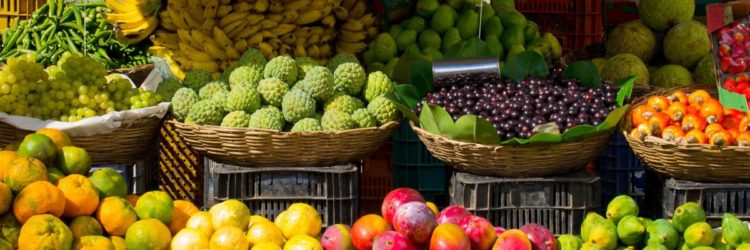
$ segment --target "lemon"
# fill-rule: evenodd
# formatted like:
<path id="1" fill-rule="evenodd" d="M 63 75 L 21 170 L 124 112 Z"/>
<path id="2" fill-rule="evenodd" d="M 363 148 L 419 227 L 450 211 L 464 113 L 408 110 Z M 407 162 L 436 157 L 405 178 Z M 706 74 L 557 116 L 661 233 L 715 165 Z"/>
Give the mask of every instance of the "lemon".
<path id="1" fill-rule="evenodd" d="M 304 235 L 316 237 L 320 234 L 322 225 L 322 220 L 316 209 L 307 204 L 300 203 L 293 204 L 277 216 L 274 222 L 281 230 L 285 238 L 290 239 L 298 235 Z"/>
<path id="2" fill-rule="evenodd" d="M 208 210 L 211 215 L 214 228 L 219 228 L 225 226 L 233 226 L 237 228 L 242 230 L 247 228 L 249 220 L 251 213 L 248 207 L 243 203 L 237 200 L 228 200 L 221 203 L 215 205 Z"/>
<path id="3" fill-rule="evenodd" d="M 171 245 L 171 249 L 177 249 L 196 250 L 205 249 L 209 247 L 209 241 L 207 236 L 199 229 L 186 228 L 181 230 L 176 234 L 172 240 Z"/>
<path id="4" fill-rule="evenodd" d="M 275 244 L 278 246 L 283 246 L 283 233 L 276 225 L 269 221 L 260 221 L 251 225 L 247 232 L 247 239 L 251 245 L 255 245 L 264 242 L 270 242 Z"/>
<path id="5" fill-rule="evenodd" d="M 297 235 L 289 240 L 284 246 L 283 250 L 323 250 L 321 243 L 316 239 L 312 237 L 305 235 Z"/>
<path id="6" fill-rule="evenodd" d="M 212 215 L 207 212 L 200 211 L 196 213 L 190 217 L 186 223 L 185 228 L 196 229 L 201 231 L 207 237 L 211 236 L 214 232 L 214 228 L 212 222 Z"/>
<path id="7" fill-rule="evenodd" d="M 210 240 L 209 245 L 210 249 L 215 250 L 245 250 L 249 248 L 249 243 L 241 229 L 233 226 L 223 226 L 225 227 L 218 228 L 212 236 Z"/>
<path id="8" fill-rule="evenodd" d="M 282 248 L 278 246 L 273 243 L 267 242 L 262 242 L 252 247 L 251 250 L 282 250 Z"/>

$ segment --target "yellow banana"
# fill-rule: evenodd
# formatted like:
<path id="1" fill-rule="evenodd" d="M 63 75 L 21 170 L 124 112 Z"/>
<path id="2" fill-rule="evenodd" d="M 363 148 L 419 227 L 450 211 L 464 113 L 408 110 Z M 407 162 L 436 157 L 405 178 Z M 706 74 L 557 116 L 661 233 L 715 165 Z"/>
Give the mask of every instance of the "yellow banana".
<path id="1" fill-rule="evenodd" d="M 296 41 L 297 40 L 295 35 L 293 34 L 295 33 L 286 33 L 281 37 L 281 41 L 285 44 L 289 45 L 293 45 Z"/>
<path id="2" fill-rule="evenodd" d="M 233 46 L 232 42 L 229 38 L 224 32 L 224 31 L 219 28 L 215 26 L 213 28 L 213 37 L 216 42 L 222 47 L 226 48 L 227 47 L 231 47 Z"/>
<path id="3" fill-rule="evenodd" d="M 284 23 L 291 23 L 298 18 L 299 13 L 295 10 L 293 11 L 286 11 L 281 14 L 282 18 L 281 22 Z"/>
<path id="4" fill-rule="evenodd" d="M 228 15 L 232 12 L 232 6 L 228 5 L 220 5 L 218 8 L 217 12 L 217 16 L 220 17 L 224 17 Z"/>
<path id="5" fill-rule="evenodd" d="M 322 18 L 321 23 L 330 28 L 332 28 L 335 26 L 336 22 L 336 20 L 334 16 L 330 15 L 327 15 Z"/>
<path id="6" fill-rule="evenodd" d="M 275 27 L 280 23 L 271 20 L 262 20 L 260 24 L 262 30 L 267 30 Z"/>
<path id="7" fill-rule="evenodd" d="M 193 17 L 196 21 L 200 23 L 204 21 L 203 18 L 203 10 L 204 8 L 201 2 L 201 0 L 184 0 L 181 2 L 185 2 L 186 7 L 181 9 L 181 11 L 186 12 Z"/>
<path id="8" fill-rule="evenodd" d="M 318 46 L 316 45 L 310 45 L 312 46 L 308 46 L 307 52 L 310 57 L 316 58 L 320 56 L 320 51 Z"/>
<path id="9" fill-rule="evenodd" d="M 343 25 L 341 25 L 342 30 L 348 30 L 346 31 L 356 32 L 364 30 L 364 26 L 360 21 L 353 19 L 349 19 L 351 20 L 347 20 Z"/>
<path id="10" fill-rule="evenodd" d="M 233 1 L 231 0 L 221 0 L 220 3 L 220 5 L 228 5 Z"/>
<path id="11" fill-rule="evenodd" d="M 230 24 L 226 29 L 224 29 L 225 33 L 230 39 L 231 40 L 236 40 L 239 34 L 244 31 L 248 24 L 247 23 L 242 21 L 238 21 L 238 22 Z"/>
<path id="12" fill-rule="evenodd" d="M 281 47 L 282 43 L 279 38 L 273 38 L 266 42 L 274 48 L 278 48 L 277 49 Z"/>
<path id="13" fill-rule="evenodd" d="M 307 53 L 304 46 L 302 45 L 296 45 L 295 49 L 294 50 L 294 56 L 297 57 L 303 57 L 307 56 Z"/>
<path id="14" fill-rule="evenodd" d="M 143 27 L 143 25 L 157 25 L 158 27 L 158 21 L 157 17 L 152 16 L 145 19 L 142 19 L 136 22 L 127 22 L 119 23 L 115 24 L 118 28 L 126 30 L 132 29 L 136 29 L 140 27 Z M 142 15 L 141 18 L 143 18 Z"/>
<path id="15" fill-rule="evenodd" d="M 298 10 L 309 9 L 311 6 L 311 2 L 314 0 L 296 0 L 288 3 L 284 3 L 284 9 L 287 10 L 291 10 L 293 11 Z"/>
<path id="16" fill-rule="evenodd" d="M 161 42 L 171 43 L 175 43 L 175 44 L 180 41 L 178 34 L 167 32 L 162 30 L 158 30 L 152 35 L 152 40 L 155 39 Z"/>
<path id="17" fill-rule="evenodd" d="M 346 20 L 349 18 L 349 14 L 347 9 L 343 7 L 339 6 L 340 7 L 336 7 L 333 11 L 337 19 L 342 20 Z"/>
<path id="18" fill-rule="evenodd" d="M 131 45 L 139 42 L 147 38 L 158 26 L 157 24 L 151 24 L 145 23 L 146 27 L 142 29 L 122 30 L 116 30 L 116 36 L 117 40 L 123 43 Z"/>
<path id="19" fill-rule="evenodd" d="M 336 44 L 336 50 L 338 51 L 342 51 L 352 53 L 356 53 L 360 52 L 365 49 L 367 45 L 363 42 L 353 43 L 340 42 Z"/>
<path id="20" fill-rule="evenodd" d="M 303 39 L 307 38 L 310 34 L 311 32 L 311 28 L 309 27 L 302 27 L 294 31 L 295 36 L 299 39 Z"/>
<path id="21" fill-rule="evenodd" d="M 199 69 L 204 70 L 207 72 L 212 73 L 219 72 L 219 65 L 214 61 L 207 62 L 195 61 L 191 61 L 187 63 L 189 64 L 189 66 L 194 69 Z"/>
<path id="22" fill-rule="evenodd" d="M 282 44 L 279 50 L 280 54 L 286 55 L 290 55 L 292 51 L 291 47 L 289 45 L 283 44 Z"/>
<path id="23" fill-rule="evenodd" d="M 189 26 L 178 12 L 176 12 L 174 8 L 170 8 L 168 7 L 166 11 L 168 15 L 178 29 L 190 29 L 191 27 Z"/>
<path id="24" fill-rule="evenodd" d="M 136 23 L 145 21 L 145 17 L 137 10 L 132 10 L 134 11 L 122 13 L 108 13 L 105 15 L 105 19 L 109 22 L 113 24 L 132 23 Z"/>
<path id="25" fill-rule="evenodd" d="M 275 52 L 274 52 L 272 47 L 269 44 L 261 42 L 258 46 L 259 51 L 267 58 L 271 58 L 275 57 Z"/>
<path id="26" fill-rule="evenodd" d="M 321 56 L 326 57 L 333 55 L 333 53 L 331 49 L 331 46 L 327 43 L 324 44 L 319 46 L 320 54 Z"/>
<path id="27" fill-rule="evenodd" d="M 325 32 L 325 29 L 323 27 L 319 26 L 313 26 L 315 27 L 311 27 L 310 35 L 318 34 L 319 35 Z"/>
<path id="28" fill-rule="evenodd" d="M 118 33 L 120 33 L 124 36 L 131 36 L 140 34 L 146 32 L 148 33 L 147 36 L 150 35 L 153 30 L 158 26 L 158 21 L 159 20 L 154 17 L 144 22 L 142 22 L 133 27 L 130 27 L 126 29 L 119 26 L 117 27 Z"/>
<path id="29" fill-rule="evenodd" d="M 338 41 L 343 42 L 349 42 L 353 43 L 363 41 L 367 38 L 368 35 L 366 31 L 360 31 L 354 32 L 346 30 L 340 30 L 339 32 Z"/>
<path id="30" fill-rule="evenodd" d="M 283 15 L 274 13 L 271 13 L 266 15 L 266 20 L 269 20 L 277 23 L 281 23 L 283 21 L 284 17 Z"/>
<path id="31" fill-rule="evenodd" d="M 134 10 L 138 11 L 140 6 L 123 3 L 118 0 L 108 0 L 106 1 L 105 1 L 108 8 L 109 8 L 113 11 L 119 13 L 125 13 Z"/>
<path id="32" fill-rule="evenodd" d="M 227 60 L 228 58 L 226 52 L 215 45 L 215 42 L 212 43 L 210 39 L 204 43 L 204 48 L 206 52 L 207 52 L 215 58 L 221 60 Z"/>
<path id="33" fill-rule="evenodd" d="M 368 27 L 374 25 L 374 24 L 376 20 L 374 16 L 374 14 L 370 13 L 363 16 L 358 20 L 363 26 Z"/>
<path id="34" fill-rule="evenodd" d="M 332 41 L 336 36 L 335 30 L 334 32 L 329 32 L 325 33 L 321 36 L 320 41 L 322 43 L 326 43 Z"/>
<path id="35" fill-rule="evenodd" d="M 282 3 L 275 1 L 273 2 L 271 2 L 269 7 L 268 10 L 271 13 L 279 13 L 283 11 L 284 9 Z"/>
<path id="36" fill-rule="evenodd" d="M 272 33 L 278 36 L 281 36 L 288 33 L 292 31 L 296 28 L 296 25 L 292 24 L 281 24 L 269 30 Z"/>
<path id="37" fill-rule="evenodd" d="M 194 18 L 190 15 L 186 13 L 180 13 L 180 14 L 183 18 L 189 27 L 196 28 L 200 27 L 201 25 L 201 23 L 199 22 Z M 214 19 L 208 19 L 205 21 L 209 21 Z"/>
<path id="38" fill-rule="evenodd" d="M 249 26 L 240 31 L 240 32 L 237 36 L 232 38 L 233 39 L 246 39 L 253 35 L 258 33 L 260 29 L 260 26 L 254 25 L 250 25 L 252 26 Z M 262 40 L 262 36 L 261 34 L 261 38 Z"/>
<path id="39" fill-rule="evenodd" d="M 180 41 L 183 41 L 188 43 L 192 46 L 198 48 L 202 47 L 202 43 L 198 42 L 191 36 L 190 31 L 182 29 L 178 29 L 177 32 L 178 37 Z"/>
<path id="40" fill-rule="evenodd" d="M 240 57 L 240 53 L 233 47 L 226 47 L 226 52 L 228 59 L 233 60 L 238 60 Z"/>
<path id="41" fill-rule="evenodd" d="M 219 4 L 218 0 L 203 0 L 204 5 L 203 14 L 202 16 L 204 20 L 214 19 L 216 17 L 218 10 Z"/>
<path id="42" fill-rule="evenodd" d="M 261 22 L 265 17 L 264 15 L 252 14 L 246 16 L 246 18 L 248 23 L 252 25 L 255 25 Z"/>
<path id="43" fill-rule="evenodd" d="M 153 35 L 149 37 L 152 42 L 153 42 L 154 46 L 158 46 L 166 49 L 175 50 L 179 50 L 179 48 L 178 44 L 179 40 L 175 41 L 167 40 L 163 40 L 166 38 L 161 37 L 157 37 Z M 154 54 L 157 55 L 159 54 Z"/>
<path id="44" fill-rule="evenodd" d="M 196 29 L 197 30 L 192 30 L 189 32 L 191 41 L 191 45 L 192 45 L 197 48 L 202 48 L 203 46 L 202 45 L 207 41 L 205 40 L 212 39 L 207 34 L 201 31 Z"/>
<path id="45" fill-rule="evenodd" d="M 212 33 L 212 29 L 215 25 L 216 22 L 215 19 L 208 19 L 202 24 L 198 28 L 198 29 L 207 34 L 211 34 Z"/>
<path id="46" fill-rule="evenodd" d="M 356 4 L 359 1 L 355 0 L 342 0 L 340 6 L 348 10 L 352 9 Z"/>
<path id="47" fill-rule="evenodd" d="M 234 44 L 234 48 L 238 51 L 240 51 L 245 52 L 243 51 L 247 50 L 248 44 L 246 40 L 244 39 L 239 39 L 241 40 L 237 40 Z"/>
<path id="48" fill-rule="evenodd" d="M 241 1 L 234 3 L 232 6 L 234 11 L 237 12 L 245 12 L 253 9 L 254 7 L 254 5 L 245 1 Z"/>
<path id="49" fill-rule="evenodd" d="M 223 28 L 227 27 L 229 24 L 243 19 L 246 18 L 247 13 L 243 12 L 235 12 L 237 11 L 225 16 L 220 19 L 218 25 Z"/>
<path id="50" fill-rule="evenodd" d="M 180 53 L 187 58 L 188 58 L 192 61 L 214 61 L 215 59 L 209 54 L 189 45 L 188 43 L 182 41 L 178 43 L 180 49 L 176 52 Z"/>
<path id="51" fill-rule="evenodd" d="M 160 24 L 163 29 L 170 31 L 175 31 L 178 29 L 176 25 L 170 20 L 172 19 L 161 19 L 161 20 Z"/>
<path id="52" fill-rule="evenodd" d="M 322 10 L 323 16 L 328 16 L 332 14 L 330 13 L 332 13 L 335 6 L 332 6 L 329 5 L 325 6 Z"/>
<path id="53" fill-rule="evenodd" d="M 319 33 L 312 33 L 308 38 L 306 42 L 309 44 L 316 44 L 320 42 L 321 38 L 322 35 Z"/>
<path id="54" fill-rule="evenodd" d="M 376 37 L 377 36 L 379 32 L 378 33 L 378 28 L 374 26 L 367 28 L 368 38 L 368 39 L 372 39 Z"/>
<path id="55" fill-rule="evenodd" d="M 300 13 L 298 17 L 295 21 L 295 24 L 300 25 L 304 25 L 308 24 L 313 23 L 319 20 L 323 17 L 322 11 L 317 9 L 311 9 L 304 12 Z"/>
<path id="56" fill-rule="evenodd" d="M 263 40 L 263 35 L 261 32 L 257 32 L 259 33 L 256 33 L 247 40 L 247 43 L 250 45 L 255 45 L 260 44 Z"/>
<path id="57" fill-rule="evenodd" d="M 265 38 L 276 38 L 277 36 L 276 34 L 269 32 L 271 31 L 265 30 L 260 32 L 263 36 Z"/>
<path id="58" fill-rule="evenodd" d="M 322 10 L 327 4 L 327 2 L 323 0 L 316 0 L 311 2 L 310 9 Z"/>
<path id="59" fill-rule="evenodd" d="M 363 1 L 359 1 L 351 10 L 350 8 L 349 14 L 350 18 L 357 19 L 358 19 L 364 15 L 366 11 L 367 3 L 368 2 Z"/>
<path id="60" fill-rule="evenodd" d="M 266 12 L 268 10 L 269 6 L 269 1 L 267 0 L 257 0 L 254 7 L 257 12 L 262 13 Z"/>

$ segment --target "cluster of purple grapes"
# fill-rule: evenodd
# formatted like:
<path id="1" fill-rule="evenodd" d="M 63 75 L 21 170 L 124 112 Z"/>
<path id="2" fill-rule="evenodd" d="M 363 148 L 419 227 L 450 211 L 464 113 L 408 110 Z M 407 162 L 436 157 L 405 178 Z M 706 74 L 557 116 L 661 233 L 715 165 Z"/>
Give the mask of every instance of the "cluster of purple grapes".
<path id="1" fill-rule="evenodd" d="M 562 79 L 559 74 L 552 74 L 548 79 L 527 78 L 517 84 L 507 79 L 501 82 L 470 85 L 443 87 L 426 95 L 424 99 L 428 104 L 444 107 L 454 120 L 464 115 L 476 115 L 492 123 L 500 136 L 504 140 L 512 138 L 530 138 L 534 133 L 534 128 L 540 125 L 553 122 L 557 124 L 561 132 L 578 125 L 597 125 L 603 122 L 611 111 L 617 107 L 616 98 L 619 87 L 609 82 L 604 82 L 601 88 L 588 88 L 582 87 L 578 79 Z M 421 101 L 415 109 L 418 114 L 421 110 Z"/>

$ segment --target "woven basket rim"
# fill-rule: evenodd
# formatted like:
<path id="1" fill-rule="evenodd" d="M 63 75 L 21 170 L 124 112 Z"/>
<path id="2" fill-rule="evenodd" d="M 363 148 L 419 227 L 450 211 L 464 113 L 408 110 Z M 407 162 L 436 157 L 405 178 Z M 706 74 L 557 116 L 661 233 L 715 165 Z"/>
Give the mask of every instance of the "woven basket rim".
<path id="1" fill-rule="evenodd" d="M 399 125 L 400 121 L 390 121 L 377 127 L 372 127 L 360 128 L 338 131 L 308 131 L 300 132 L 280 131 L 268 129 L 250 128 L 236 128 L 213 125 L 205 125 L 187 124 L 179 121 L 173 118 L 171 118 L 166 122 L 179 126 L 195 128 L 204 128 L 219 131 L 225 131 L 229 133 L 246 132 L 258 131 L 259 132 L 267 133 L 271 136 L 276 135 L 287 136 L 291 135 L 310 136 L 330 135 L 349 134 L 380 130 L 385 130 Z"/>

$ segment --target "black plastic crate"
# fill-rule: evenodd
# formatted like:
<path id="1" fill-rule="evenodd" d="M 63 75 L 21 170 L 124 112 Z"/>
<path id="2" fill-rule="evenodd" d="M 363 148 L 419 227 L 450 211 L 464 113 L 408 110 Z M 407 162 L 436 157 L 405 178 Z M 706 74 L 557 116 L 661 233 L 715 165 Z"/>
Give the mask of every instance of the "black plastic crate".
<path id="1" fill-rule="evenodd" d="M 317 209 L 325 226 L 336 224 L 353 224 L 359 215 L 359 168 L 354 165 L 341 165 L 322 167 L 241 167 L 219 163 L 206 159 L 206 172 L 204 204 L 207 209 L 212 205 L 230 199 L 234 199 L 242 201 L 249 207 L 253 214 L 259 214 L 271 220 L 293 203 L 300 202 L 306 203 Z"/>
<path id="2" fill-rule="evenodd" d="M 661 193 L 661 200 L 657 200 L 656 204 L 661 204 L 661 215 L 665 218 L 672 218 L 675 209 L 685 203 L 691 201 L 700 204 L 704 209 L 707 217 L 707 221 L 713 226 L 720 226 L 722 217 L 724 213 L 732 213 L 740 219 L 744 221 L 750 220 L 750 183 L 703 183 L 666 178 L 664 179 L 658 179 L 664 184 Z"/>
<path id="3" fill-rule="evenodd" d="M 644 208 L 646 180 L 646 167 L 634 153 L 621 133 L 615 133 L 612 137 L 604 153 L 596 159 L 596 171 L 601 179 L 602 195 L 602 206 L 606 206 L 614 197 L 625 194 L 634 198 L 642 208 Z"/>
<path id="4" fill-rule="evenodd" d="M 447 167 L 443 162 L 432 156 L 424 144 L 413 131 L 407 123 L 403 123 L 394 133 L 393 140 L 393 156 L 392 160 L 393 172 L 393 187 L 409 187 L 418 190 L 429 201 L 436 203 L 439 207 L 443 207 L 447 205 L 449 201 L 448 189 L 447 184 L 451 176 L 451 168 Z"/>
<path id="5" fill-rule="evenodd" d="M 481 176 L 464 173 L 455 173 L 451 181 L 451 204 L 463 206 L 473 214 L 485 217 L 496 226 L 508 228 L 519 228 L 528 223 L 536 223 L 546 226 L 554 235 L 567 234 L 578 234 L 583 220 L 588 212 L 599 210 L 601 202 L 600 183 L 599 177 L 589 173 L 582 171 L 561 176 L 540 178 L 501 178 Z"/>

